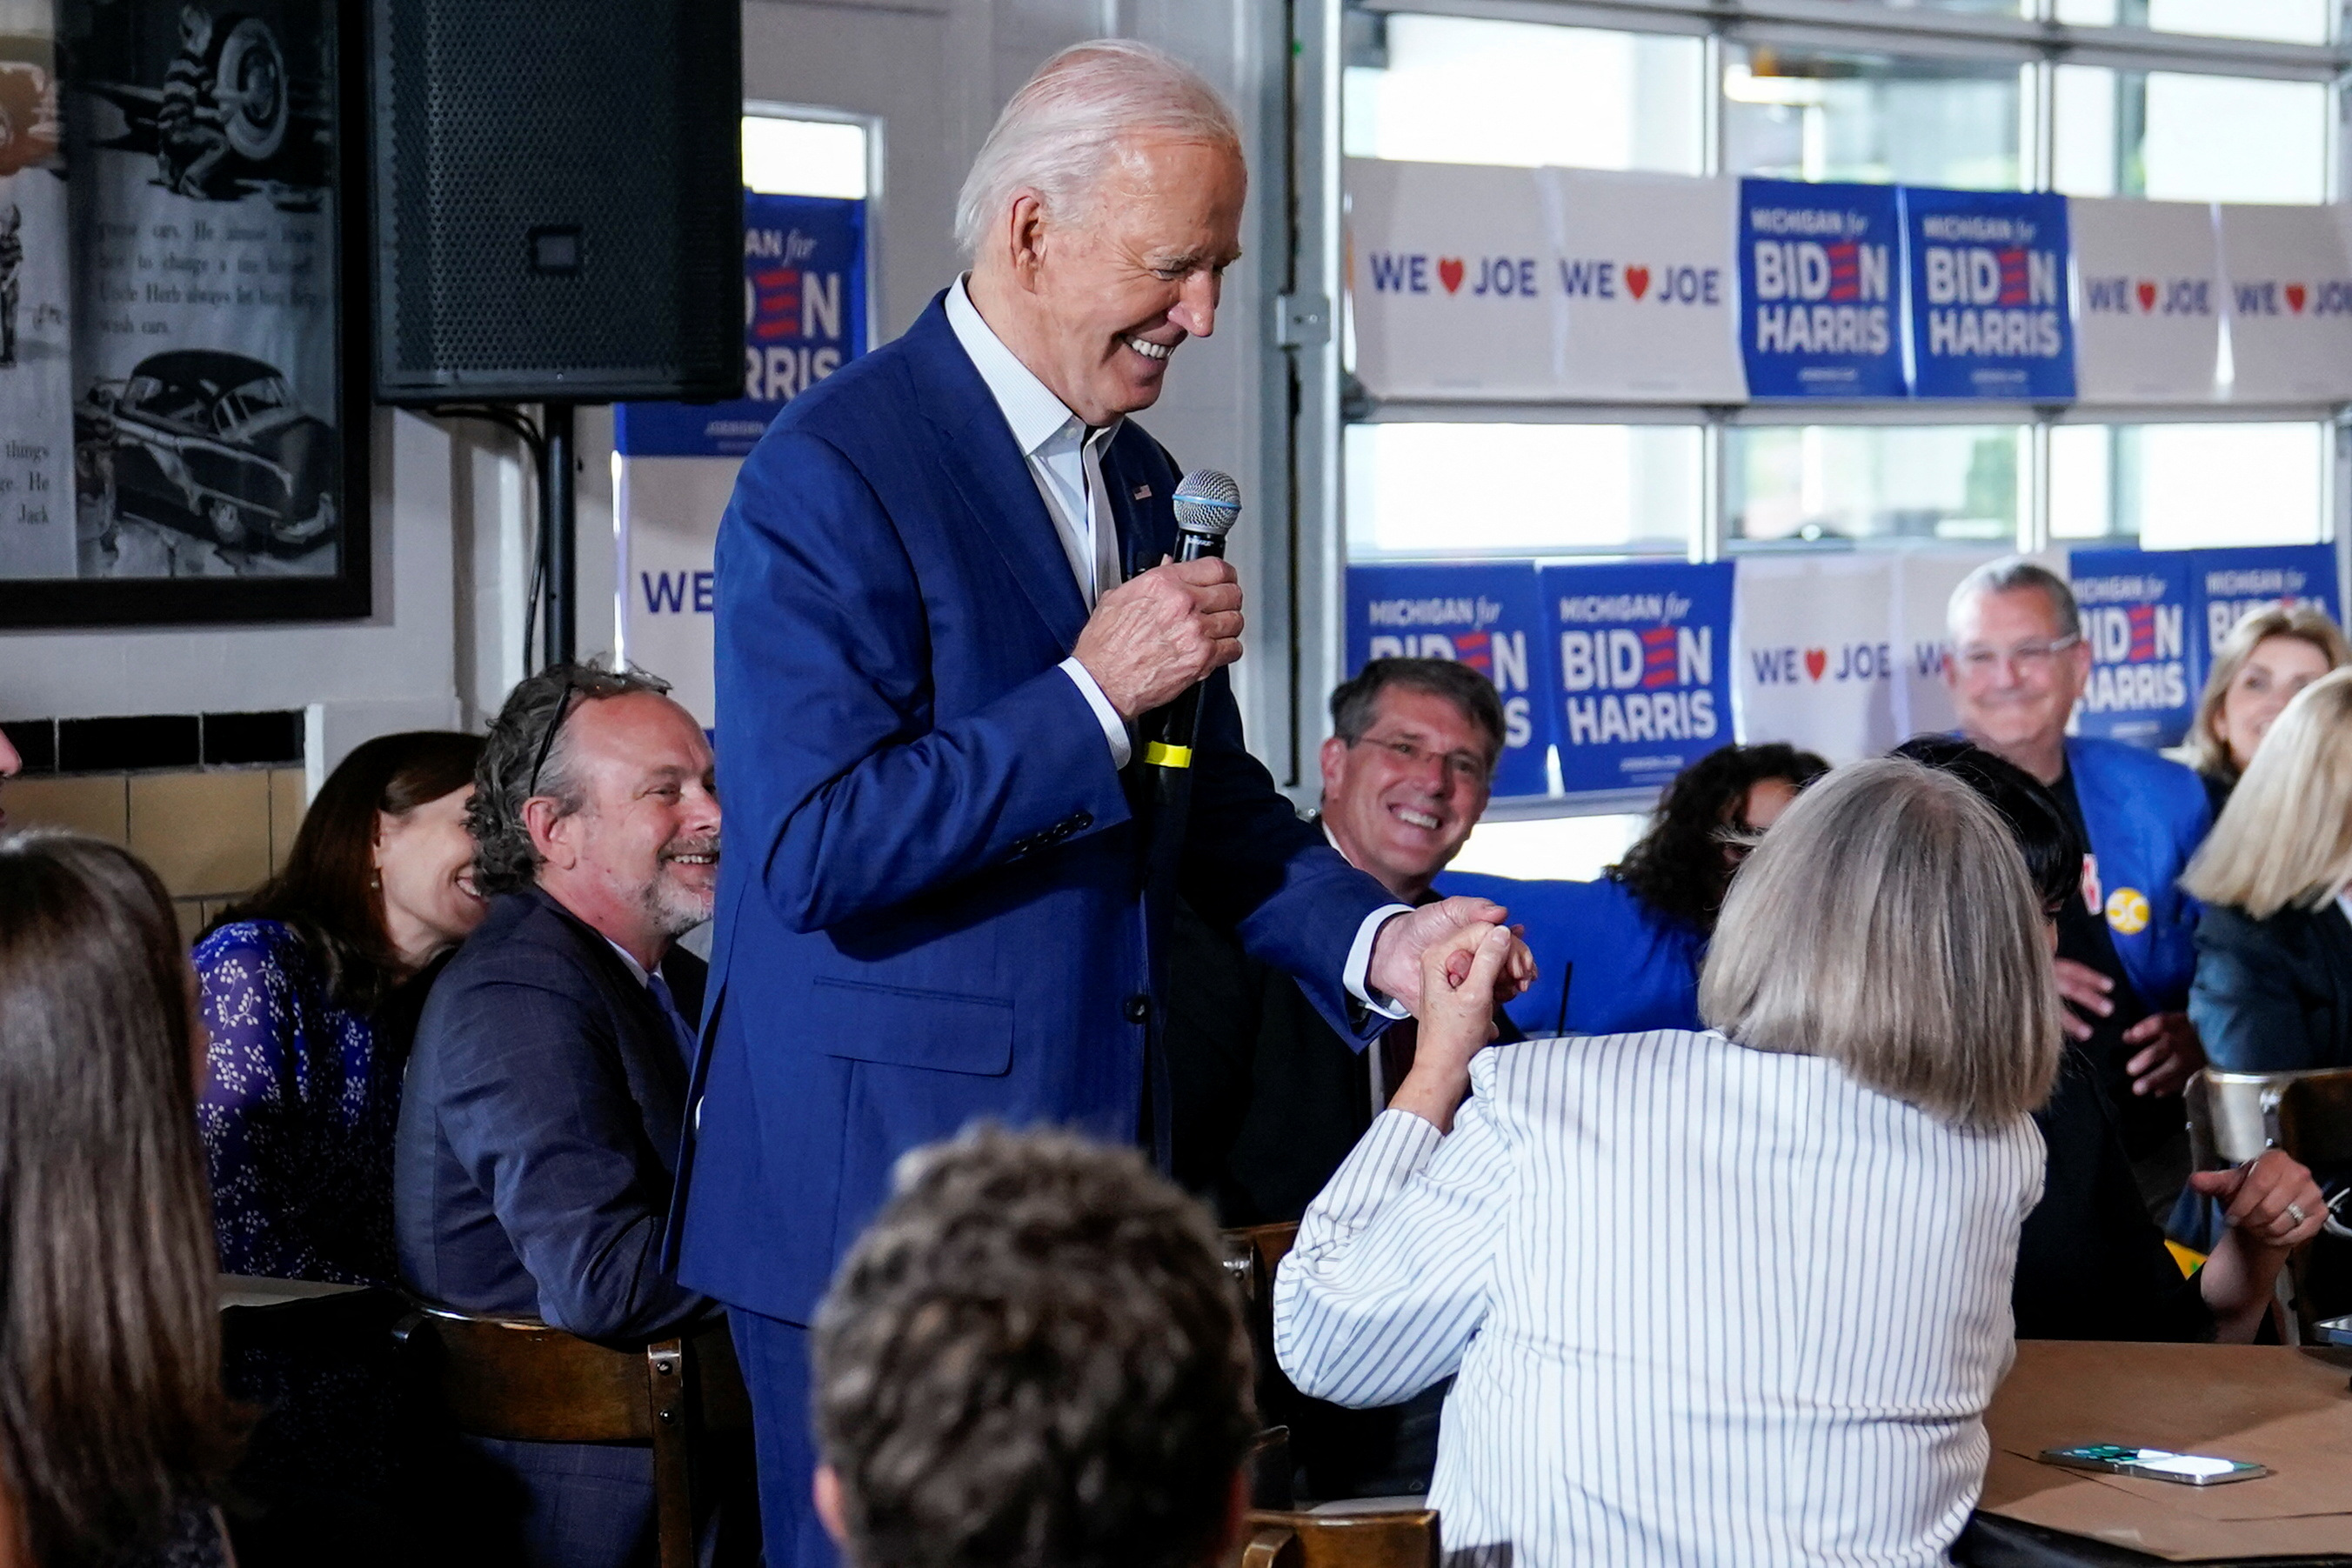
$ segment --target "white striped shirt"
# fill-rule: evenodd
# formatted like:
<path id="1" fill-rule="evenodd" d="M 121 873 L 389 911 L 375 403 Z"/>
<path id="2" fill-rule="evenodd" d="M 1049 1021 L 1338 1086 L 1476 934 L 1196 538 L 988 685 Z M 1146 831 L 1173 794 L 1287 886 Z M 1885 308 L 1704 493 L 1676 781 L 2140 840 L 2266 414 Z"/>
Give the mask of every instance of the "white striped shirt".
<path id="1" fill-rule="evenodd" d="M 1275 1286 L 1275 1344 L 1281 1366 L 1305 1393 L 1359 1407 L 1395 1403 L 1459 1372 L 1444 1411 L 1433 1491 L 1449 1565 L 1905 1564 L 1941 1563 L 1978 1497 L 1990 1448 L 1981 1416 L 2014 1354 L 2010 1297 L 2019 1228 L 2041 1194 L 2044 1149 L 2031 1119 L 1978 1134 L 1862 1087 L 1826 1059 L 1749 1051 L 1713 1033 L 1663 1032 L 1529 1042 L 1482 1051 L 1472 1062 L 1473 1094 L 1448 1137 L 1408 1112 L 1384 1112 L 1308 1210 Z"/>

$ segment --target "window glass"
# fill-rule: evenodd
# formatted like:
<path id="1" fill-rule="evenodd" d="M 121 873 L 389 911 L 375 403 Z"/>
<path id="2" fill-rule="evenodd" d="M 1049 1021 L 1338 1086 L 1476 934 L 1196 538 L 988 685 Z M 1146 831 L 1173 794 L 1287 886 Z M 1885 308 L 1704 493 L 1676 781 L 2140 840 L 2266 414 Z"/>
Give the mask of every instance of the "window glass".
<path id="1" fill-rule="evenodd" d="M 1406 555 L 1686 552 L 1702 507 L 1702 433 L 1693 426 L 1673 426 L 1401 423 L 1351 425 L 1347 429 L 1345 449 L 1349 554 L 1356 559 Z"/>
<path id="2" fill-rule="evenodd" d="M 1343 80 L 1343 138 L 1347 155 L 1412 161 L 1564 166 L 1696 174 L 1703 170 L 1705 67 L 1701 40 L 1526 23 L 1395 15 L 1363 16 L 1363 41 L 1353 49 Z"/>
<path id="3" fill-rule="evenodd" d="M 2154 549 L 2317 542 L 2322 537 L 2327 427 L 2315 423 L 2217 423 L 2213 424 L 2062 425 L 2051 431 L 2051 526 L 2054 539 L 2109 538 Z"/>
<path id="4" fill-rule="evenodd" d="M 2314 203 L 2326 199 L 2329 103 L 2325 84 L 2166 72 L 2118 71 L 2101 67 L 2062 66 L 2056 70 L 2053 102 L 2054 165 L 2056 188 L 2070 194 L 2144 196 L 2161 200 Z"/>
<path id="5" fill-rule="evenodd" d="M 2021 140 L 2031 67 L 2010 63 L 1734 46 L 1726 50 L 1724 117 L 1727 168 L 1733 172 L 1814 181 L 1896 182 L 1966 189 L 2017 188 L 2021 182 Z"/>
<path id="6" fill-rule="evenodd" d="M 1997 542 L 2014 538 L 2031 478 L 2022 426 L 1734 427 L 1726 434 L 1729 538 L 1752 543 L 1894 538 Z"/>
<path id="7" fill-rule="evenodd" d="M 1450 870 L 1530 880 L 1596 880 L 1607 866 L 1617 863 L 1641 835 L 1648 820 L 1641 814 L 1609 814 L 1517 821 L 1488 821 L 1475 828 Z"/>
<path id="8" fill-rule="evenodd" d="M 745 187 L 754 193 L 863 199 L 868 195 L 866 128 L 857 123 L 803 120 L 751 113 L 742 121 L 741 153 Z"/>
<path id="9" fill-rule="evenodd" d="M 2318 45 L 2328 41 L 2331 0 L 2057 0 L 2056 19 L 2066 25 L 2090 26 L 2124 26 L 2163 31 Z"/>

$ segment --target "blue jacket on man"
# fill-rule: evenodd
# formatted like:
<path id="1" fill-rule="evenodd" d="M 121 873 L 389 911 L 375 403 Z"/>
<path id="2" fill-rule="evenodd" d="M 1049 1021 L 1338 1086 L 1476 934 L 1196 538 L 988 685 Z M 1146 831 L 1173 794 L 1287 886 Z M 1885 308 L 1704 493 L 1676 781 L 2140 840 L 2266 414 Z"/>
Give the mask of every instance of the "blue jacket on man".
<path id="1" fill-rule="evenodd" d="M 1647 904 L 1626 884 L 1606 876 L 1591 882 L 1532 880 L 1448 872 L 1436 878 L 1435 891 L 1448 896 L 1479 896 L 1508 908 L 1513 924 L 1522 924 L 1538 974 L 1534 985 L 1505 1009 L 1512 1022 L 1529 1038 L 1701 1030 L 1696 993 L 1707 941 L 1698 931 Z"/>
<path id="2" fill-rule="evenodd" d="M 1071 1124 L 1107 1139 L 1165 1141 L 1164 1068 L 1151 1048 L 1165 889 L 1146 889 L 1152 817 L 1147 768 L 1118 769 L 1097 715 L 1065 670 L 1087 611 L 1041 496 L 1000 408 L 948 322 L 941 295 L 902 338 L 845 367 L 790 403 L 744 465 L 716 548 L 716 753 L 727 819 L 709 1005 L 681 1207 L 679 1276 L 697 1289 L 782 1323 L 806 1323 L 838 1258 L 881 1204 L 898 1156 L 980 1120 Z M 1345 1039 L 1378 1032 L 1344 994 L 1341 975 L 1360 925 L 1391 898 L 1302 822 L 1247 751 L 1223 673 L 1205 684 L 1177 883 L 1195 909 L 1300 983 Z M 1107 444 L 1100 467 L 1128 576 L 1173 550 L 1174 462 L 1131 420 Z"/>
<path id="3" fill-rule="evenodd" d="M 2179 880 L 2211 826 L 2210 806 L 2196 773 L 2151 751 L 2105 739 L 2070 736 L 2064 743 L 2068 767 L 2091 841 L 2109 936 L 2132 986 L 2153 1010 L 2184 1011 L 2197 958 L 2195 937 L 2201 906 L 2179 886 Z"/>

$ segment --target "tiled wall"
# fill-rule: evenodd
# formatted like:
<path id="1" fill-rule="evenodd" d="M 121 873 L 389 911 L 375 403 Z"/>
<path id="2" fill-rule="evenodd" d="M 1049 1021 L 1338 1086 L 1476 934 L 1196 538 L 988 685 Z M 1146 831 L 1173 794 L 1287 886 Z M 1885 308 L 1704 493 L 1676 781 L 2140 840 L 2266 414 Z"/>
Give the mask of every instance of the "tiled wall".
<path id="1" fill-rule="evenodd" d="M 191 939 L 222 907 L 248 893 L 285 862 L 306 805 L 306 784 L 299 751 L 300 725 L 254 722 L 300 716 L 241 715 L 114 721 L 105 736 L 76 737 L 76 720 L 55 725 L 8 723 L 5 732 L 26 759 L 26 774 L 0 784 L 0 800 L 11 828 L 53 826 L 73 829 L 124 845 L 148 862 L 173 894 L 184 935 Z M 76 763 L 112 762 L 109 769 L 74 768 Z M 180 727 L 187 727 L 184 761 Z M 198 758 L 240 758 L 205 764 Z"/>

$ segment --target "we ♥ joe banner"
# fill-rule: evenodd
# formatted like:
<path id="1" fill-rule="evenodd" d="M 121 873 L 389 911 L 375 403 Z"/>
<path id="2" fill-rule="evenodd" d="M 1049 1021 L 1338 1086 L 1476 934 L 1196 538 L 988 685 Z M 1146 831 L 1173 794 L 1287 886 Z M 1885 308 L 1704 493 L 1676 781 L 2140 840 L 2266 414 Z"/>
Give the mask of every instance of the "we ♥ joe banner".
<path id="1" fill-rule="evenodd" d="M 1352 566 L 1347 575 L 1347 671 L 1351 677 L 1373 659 L 1402 657 L 1444 659 L 1473 668 L 1494 683 L 1505 712 L 1506 745 L 1493 784 L 1497 798 L 1549 793 L 1549 753 L 1551 736 L 1548 640 L 1535 567 L 1523 561 L 1484 564 Z"/>
<path id="2" fill-rule="evenodd" d="M 1347 313 L 1356 376 L 1376 399 L 1717 403 L 1800 398 L 1869 401 L 1908 397 L 2045 403 L 2076 401 L 2126 404 L 2304 403 L 2352 400 L 2352 210 L 2342 206 L 2239 206 L 2004 193 L 1350 160 Z"/>

